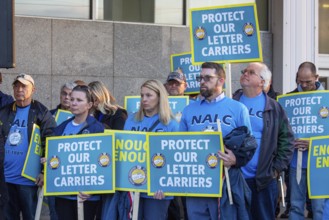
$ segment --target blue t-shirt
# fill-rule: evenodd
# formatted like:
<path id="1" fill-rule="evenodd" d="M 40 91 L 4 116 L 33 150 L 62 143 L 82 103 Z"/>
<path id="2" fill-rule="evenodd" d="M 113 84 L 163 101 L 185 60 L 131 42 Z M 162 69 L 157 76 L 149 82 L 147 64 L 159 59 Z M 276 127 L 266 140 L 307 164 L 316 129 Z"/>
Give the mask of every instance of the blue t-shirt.
<path id="1" fill-rule="evenodd" d="M 217 119 L 220 119 L 222 132 L 223 136 L 224 137 L 235 128 L 242 126 L 247 126 L 251 132 L 251 126 L 247 108 L 242 104 L 232 99 L 228 98 L 222 93 L 215 101 L 211 102 L 204 100 L 197 101 L 187 106 L 183 111 L 182 118 L 180 122 L 179 131 L 218 131 L 217 123 Z"/>
<path id="2" fill-rule="evenodd" d="M 62 135 L 65 136 L 70 135 L 74 135 L 78 133 L 81 129 L 84 123 L 78 124 L 74 123 L 73 119 L 71 122 L 67 124 L 64 130 Z"/>
<path id="3" fill-rule="evenodd" d="M 255 137 L 258 146 L 252 158 L 245 166 L 241 168 L 244 178 L 253 178 L 256 176 L 257 168 L 259 157 L 261 146 L 261 141 L 263 129 L 263 112 L 265 108 L 265 104 L 266 98 L 263 92 L 256 97 L 250 98 L 243 95 L 240 98 L 240 102 L 244 104 L 246 106 L 249 111 L 250 120 L 252 128 L 252 132 Z"/>
<path id="4" fill-rule="evenodd" d="M 28 116 L 30 108 L 30 105 L 25 107 L 18 107 L 17 105 L 17 110 L 15 118 L 13 122 L 7 139 L 5 145 L 5 153 L 4 168 L 5 178 L 6 182 L 14 184 L 25 185 L 35 185 L 34 182 L 26 178 L 21 175 L 27 153 L 29 145 L 28 134 Z"/>
<path id="5" fill-rule="evenodd" d="M 148 132 L 155 122 L 159 119 L 159 115 L 157 114 L 156 114 L 151 117 L 149 117 L 145 116 L 142 121 L 136 121 L 135 119 L 135 115 L 136 113 L 129 115 L 125 123 L 124 130 L 137 131 L 141 131 Z M 162 124 L 161 122 L 151 131 L 149 132 L 174 132 L 178 131 L 178 123 L 173 119 L 167 124 L 169 125 Z M 148 197 L 146 193 L 140 193 L 141 197 L 146 198 L 154 198 L 150 196 L 149 195 Z M 166 196 L 165 199 L 173 199 L 173 197 L 171 196 Z"/>

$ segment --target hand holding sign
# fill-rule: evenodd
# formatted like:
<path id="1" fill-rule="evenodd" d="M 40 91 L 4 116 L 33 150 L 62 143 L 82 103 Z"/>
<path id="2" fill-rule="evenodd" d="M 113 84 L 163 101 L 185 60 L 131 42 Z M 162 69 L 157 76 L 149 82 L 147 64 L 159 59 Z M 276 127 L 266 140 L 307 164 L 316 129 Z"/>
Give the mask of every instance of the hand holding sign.
<path id="1" fill-rule="evenodd" d="M 309 140 L 306 140 L 296 139 L 294 143 L 295 148 L 299 150 L 299 151 L 303 151 L 308 150 L 309 146 Z"/>

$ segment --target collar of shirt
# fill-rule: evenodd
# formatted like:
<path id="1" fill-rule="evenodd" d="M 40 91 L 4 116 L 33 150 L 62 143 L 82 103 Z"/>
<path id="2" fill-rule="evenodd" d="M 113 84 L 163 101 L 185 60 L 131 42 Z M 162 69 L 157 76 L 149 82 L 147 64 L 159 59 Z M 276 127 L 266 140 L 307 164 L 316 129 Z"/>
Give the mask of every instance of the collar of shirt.
<path id="1" fill-rule="evenodd" d="M 200 101 L 201 104 L 205 102 L 209 103 L 218 102 L 225 98 L 225 93 L 223 92 L 214 99 L 210 101 L 201 96 L 201 103 Z"/>

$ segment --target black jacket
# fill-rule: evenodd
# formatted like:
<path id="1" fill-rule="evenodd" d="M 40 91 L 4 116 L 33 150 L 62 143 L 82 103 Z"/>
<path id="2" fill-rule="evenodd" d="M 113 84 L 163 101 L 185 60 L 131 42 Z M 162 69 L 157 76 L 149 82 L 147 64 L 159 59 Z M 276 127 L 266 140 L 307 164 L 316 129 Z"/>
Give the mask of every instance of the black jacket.
<path id="1" fill-rule="evenodd" d="M 125 109 L 119 108 L 118 108 L 114 114 L 107 114 L 105 115 L 100 112 L 101 111 L 96 111 L 93 116 L 105 126 L 105 129 L 119 130 L 123 130 L 125 122 L 127 118 L 127 112 Z"/>
<path id="2" fill-rule="evenodd" d="M 0 92 L 0 108 L 1 108 L 6 105 L 12 103 L 14 100 L 12 96 L 10 95 L 8 95 L 4 93 L 1 91 Z"/>
<path id="3" fill-rule="evenodd" d="M 0 109 L 0 205 L 7 200 L 7 194 L 5 189 L 4 166 L 3 168 L 4 162 L 4 147 L 10 131 L 12 124 L 15 119 L 16 114 L 17 110 L 17 107 L 15 102 L 7 105 Z M 42 104 L 36 100 L 32 100 L 28 116 L 28 120 L 27 124 L 28 130 L 28 140 L 32 139 L 31 138 L 31 134 L 33 129 L 33 125 L 36 124 L 40 127 L 42 149 L 44 149 L 45 139 L 47 136 L 51 136 L 55 127 L 56 127 L 56 123 L 54 119 L 46 107 Z M 24 163 L 24 161 L 21 162 Z"/>

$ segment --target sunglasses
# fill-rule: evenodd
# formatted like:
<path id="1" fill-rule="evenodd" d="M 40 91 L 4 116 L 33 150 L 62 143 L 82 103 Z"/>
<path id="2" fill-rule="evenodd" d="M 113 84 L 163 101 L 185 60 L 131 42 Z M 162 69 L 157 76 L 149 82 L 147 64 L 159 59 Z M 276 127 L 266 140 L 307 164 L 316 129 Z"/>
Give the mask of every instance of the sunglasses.
<path id="1" fill-rule="evenodd" d="M 208 82 L 213 78 L 221 78 L 217 76 L 204 75 L 206 76 L 197 76 L 196 79 L 197 82 L 202 82 L 200 81 L 204 80 L 204 82 Z"/>

